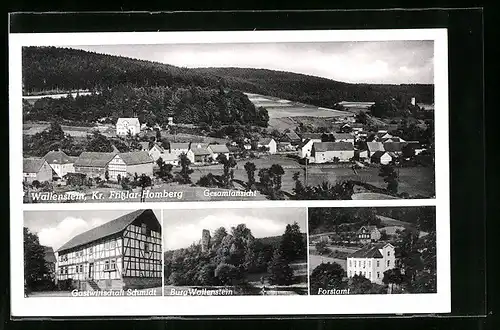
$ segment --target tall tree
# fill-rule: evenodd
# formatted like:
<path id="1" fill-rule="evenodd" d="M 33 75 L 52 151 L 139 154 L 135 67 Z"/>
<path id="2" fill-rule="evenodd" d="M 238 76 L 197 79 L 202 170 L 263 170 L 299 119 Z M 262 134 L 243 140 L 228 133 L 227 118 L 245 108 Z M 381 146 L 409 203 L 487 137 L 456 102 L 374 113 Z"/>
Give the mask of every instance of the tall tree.
<path id="1" fill-rule="evenodd" d="M 384 182 L 387 183 L 387 190 L 394 194 L 397 193 L 398 189 L 398 174 L 393 165 L 388 164 L 386 165 L 381 165 L 379 173 L 379 176 L 383 178 Z"/>
<path id="2" fill-rule="evenodd" d="M 269 282 L 273 285 L 288 285 L 292 283 L 294 279 L 294 275 L 292 270 L 283 254 L 279 248 L 274 251 L 273 257 L 269 265 L 268 269 L 268 273 L 270 274 L 268 278 Z"/>
<path id="3" fill-rule="evenodd" d="M 191 183 L 191 178 L 190 176 L 193 171 L 190 167 L 191 162 L 185 153 L 181 153 L 180 157 L 179 155 L 181 168 L 177 181 L 180 183 L 186 184 Z"/>
<path id="4" fill-rule="evenodd" d="M 44 247 L 40 244 L 38 236 L 30 231 L 27 227 L 23 227 L 24 239 L 24 276 L 26 283 L 27 289 L 32 290 L 35 288 L 37 283 L 49 274 L 49 271 L 46 265 L 45 258 L 45 254 Z"/>
<path id="5" fill-rule="evenodd" d="M 342 286 L 342 280 L 345 274 L 345 272 L 341 265 L 335 262 L 331 263 L 329 262 L 327 263 L 323 263 L 319 265 L 315 268 L 311 274 L 310 278 L 311 294 L 316 295 L 319 289 L 340 289 Z"/>
<path id="6" fill-rule="evenodd" d="M 255 187 L 255 175 L 256 167 L 254 163 L 250 162 L 246 162 L 244 166 L 248 178 L 247 189 L 251 190 L 251 189 Z"/>
<path id="7" fill-rule="evenodd" d="M 281 238 L 280 247 L 283 255 L 287 261 L 291 261 L 303 258 L 306 256 L 306 245 L 304 235 L 300 231 L 300 227 L 296 221 L 291 225 L 287 224 L 285 231 Z"/>

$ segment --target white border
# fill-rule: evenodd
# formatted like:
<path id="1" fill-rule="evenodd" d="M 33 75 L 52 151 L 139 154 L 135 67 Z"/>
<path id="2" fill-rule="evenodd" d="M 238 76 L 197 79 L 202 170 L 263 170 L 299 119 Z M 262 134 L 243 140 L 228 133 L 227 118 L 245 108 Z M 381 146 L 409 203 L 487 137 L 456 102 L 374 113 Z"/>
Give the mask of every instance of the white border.
<path id="1" fill-rule="evenodd" d="M 175 32 L 16 34 L 9 34 L 9 115 L 10 173 L 11 303 L 12 316 L 19 317 L 120 316 L 259 315 L 313 315 L 326 314 L 333 315 L 445 313 L 451 312 L 450 263 L 450 245 L 448 117 L 448 58 L 446 29 L 413 29 L 409 30 L 357 30 L 259 31 L 229 32 Z M 56 46 L 118 44 L 243 43 L 366 41 L 387 41 L 392 40 L 434 40 L 435 118 L 436 199 L 426 200 L 326 201 L 277 201 L 136 203 L 23 204 L 21 179 L 22 175 L 22 84 L 21 47 L 26 46 Z M 438 292 L 434 294 L 325 296 L 208 297 L 116 297 L 110 298 L 24 297 L 23 233 L 23 210 L 122 209 L 154 208 L 173 209 L 233 208 L 256 207 L 290 207 L 323 206 L 339 207 L 370 206 L 415 206 L 420 205 L 436 205 L 437 253 L 437 280 Z"/>

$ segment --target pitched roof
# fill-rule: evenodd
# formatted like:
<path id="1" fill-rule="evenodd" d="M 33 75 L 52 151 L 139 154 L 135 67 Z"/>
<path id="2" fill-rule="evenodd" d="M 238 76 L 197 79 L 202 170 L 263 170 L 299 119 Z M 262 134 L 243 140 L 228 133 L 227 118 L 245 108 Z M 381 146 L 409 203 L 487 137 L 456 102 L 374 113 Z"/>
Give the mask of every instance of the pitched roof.
<path id="1" fill-rule="evenodd" d="M 294 132 L 287 132 L 289 133 L 285 133 L 285 135 L 288 139 L 293 141 L 294 140 L 300 140 L 300 137 Z"/>
<path id="2" fill-rule="evenodd" d="M 192 147 L 191 150 L 192 151 L 194 155 L 210 155 L 210 151 L 208 149 L 204 148 Z"/>
<path id="3" fill-rule="evenodd" d="M 332 134 L 335 138 L 335 140 L 350 139 L 354 139 L 354 136 L 348 133 L 334 133 Z"/>
<path id="4" fill-rule="evenodd" d="M 74 162 L 74 160 L 62 151 L 49 151 L 43 158 L 50 164 L 69 164 Z"/>
<path id="5" fill-rule="evenodd" d="M 153 143 L 155 144 L 151 147 L 150 151 L 153 147 L 155 147 L 162 153 L 166 150 L 158 143 Z"/>
<path id="6" fill-rule="evenodd" d="M 369 231 L 371 232 L 372 231 L 376 229 L 377 229 L 377 227 L 372 225 L 364 225 L 366 226 L 361 226 L 358 230 L 357 232 L 362 232 L 360 231 L 364 228 Z"/>
<path id="7" fill-rule="evenodd" d="M 147 211 L 152 212 L 151 210 L 137 210 L 110 221 L 102 225 L 89 230 L 74 237 L 67 242 L 57 250 L 59 252 L 87 244 L 102 238 L 116 234 L 122 231 L 142 214 Z"/>
<path id="8" fill-rule="evenodd" d="M 367 142 L 366 144 L 369 151 L 372 152 L 380 151 L 384 151 L 384 145 L 380 142 Z"/>
<path id="9" fill-rule="evenodd" d="M 381 249 L 386 245 L 389 243 L 380 243 L 378 244 L 370 245 L 362 248 L 349 255 L 348 258 L 384 258 L 379 250 L 380 249 Z"/>
<path id="10" fill-rule="evenodd" d="M 384 142 L 384 147 L 385 151 L 395 152 L 399 152 L 403 150 L 402 149 L 406 144 L 407 143 L 397 142 L 386 142 L 385 144 Z"/>
<path id="11" fill-rule="evenodd" d="M 170 149 L 184 149 L 188 150 L 190 146 L 190 143 L 188 142 L 183 142 L 179 143 L 174 142 L 170 142 Z"/>
<path id="12" fill-rule="evenodd" d="M 380 158 L 385 154 L 387 153 L 388 154 L 387 152 L 383 151 L 377 151 L 370 157 L 378 159 L 379 158 Z M 390 155 L 392 159 L 392 155 L 389 154 L 389 157 Z"/>
<path id="13" fill-rule="evenodd" d="M 116 125 L 123 125 L 125 121 L 129 124 L 127 125 L 139 125 L 140 127 L 140 123 L 138 119 L 139 118 L 127 118 L 123 117 L 125 118 L 118 118 Z"/>
<path id="14" fill-rule="evenodd" d="M 142 164 L 153 163 L 153 160 L 147 151 L 138 151 L 136 152 L 121 153 L 117 155 L 124 161 L 126 165 L 135 165 Z"/>
<path id="15" fill-rule="evenodd" d="M 322 134 L 323 133 L 302 133 L 301 135 L 303 139 L 316 139 L 321 140 Z"/>
<path id="16" fill-rule="evenodd" d="M 312 145 L 316 152 L 335 151 L 350 151 L 354 150 L 354 148 L 353 143 L 349 142 L 316 142 Z"/>
<path id="17" fill-rule="evenodd" d="M 118 153 L 112 152 L 108 153 L 100 152 L 82 152 L 74 164 L 76 166 L 99 167 L 105 167 L 114 157 Z"/>
<path id="18" fill-rule="evenodd" d="M 23 161 L 23 172 L 26 173 L 37 173 L 41 168 L 46 161 L 44 158 L 24 158 Z"/>
<path id="19" fill-rule="evenodd" d="M 149 149 L 149 142 L 139 142 L 140 146 L 141 144 L 142 149 Z"/>
<path id="20" fill-rule="evenodd" d="M 259 144 L 264 145 L 269 145 L 273 139 L 271 138 L 262 138 L 259 140 Z"/>
<path id="21" fill-rule="evenodd" d="M 47 263 L 55 263 L 56 261 L 55 255 L 53 250 L 52 247 L 44 246 L 44 254 L 45 252 L 44 258 Z"/>
<path id="22" fill-rule="evenodd" d="M 214 145 L 209 145 L 209 148 L 213 151 L 211 152 L 218 153 L 229 153 L 229 151 L 228 147 L 224 144 L 212 144 Z"/>

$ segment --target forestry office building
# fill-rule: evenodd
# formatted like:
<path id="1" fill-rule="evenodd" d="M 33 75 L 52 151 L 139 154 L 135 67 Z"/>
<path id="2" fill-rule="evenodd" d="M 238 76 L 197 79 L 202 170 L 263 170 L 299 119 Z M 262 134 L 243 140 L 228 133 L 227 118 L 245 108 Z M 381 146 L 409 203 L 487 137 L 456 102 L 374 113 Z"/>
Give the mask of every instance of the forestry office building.
<path id="1" fill-rule="evenodd" d="M 72 279 L 74 287 L 80 290 L 122 290 L 161 287 L 162 271 L 162 252 L 161 225 L 152 210 L 139 210 L 127 214 L 74 237 L 61 247 L 57 252 L 56 272 L 58 281 Z"/>

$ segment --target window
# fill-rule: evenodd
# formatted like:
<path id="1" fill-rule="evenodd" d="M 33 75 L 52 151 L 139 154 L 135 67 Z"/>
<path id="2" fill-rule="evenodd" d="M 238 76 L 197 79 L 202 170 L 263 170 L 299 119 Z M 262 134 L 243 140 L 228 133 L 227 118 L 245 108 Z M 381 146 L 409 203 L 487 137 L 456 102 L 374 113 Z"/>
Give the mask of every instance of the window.
<path id="1" fill-rule="evenodd" d="M 76 273 L 79 273 L 79 267 L 80 266 L 76 265 L 75 270 Z"/>
<path id="2" fill-rule="evenodd" d="M 364 269 L 366 265 L 366 261 L 363 261 L 363 267 Z"/>
<path id="3" fill-rule="evenodd" d="M 147 253 L 149 253 L 150 249 L 150 247 L 148 243 L 144 243 L 144 251 Z"/>
<path id="4" fill-rule="evenodd" d="M 141 226 L 141 233 L 145 235 L 146 235 L 147 229 L 147 227 L 145 223 L 142 223 Z"/>
<path id="5" fill-rule="evenodd" d="M 113 239 L 110 243 L 110 248 L 113 249 L 115 248 L 115 242 Z"/>
<path id="6" fill-rule="evenodd" d="M 377 267 L 380 267 L 380 261 L 377 260 Z"/>
<path id="7" fill-rule="evenodd" d="M 380 278 L 380 272 L 377 272 L 377 278 Z"/>
<path id="8" fill-rule="evenodd" d="M 105 264 L 104 270 L 109 270 L 109 260 L 108 262 L 106 259 Z"/>
<path id="9" fill-rule="evenodd" d="M 387 256 L 390 256 L 390 251 L 387 251 Z"/>
<path id="10" fill-rule="evenodd" d="M 78 266 L 80 267 L 80 273 L 83 273 L 83 265 Z"/>
<path id="11" fill-rule="evenodd" d="M 352 267 L 352 260 L 349 260 L 349 266 Z"/>
<path id="12" fill-rule="evenodd" d="M 116 261 L 117 260 L 113 259 L 111 261 L 111 269 L 114 270 L 116 269 Z"/>
<path id="13" fill-rule="evenodd" d="M 390 260 L 387 260 L 387 265 L 389 268 L 390 264 Z"/>
<path id="14" fill-rule="evenodd" d="M 371 278 L 371 272 L 368 273 L 368 278 Z"/>

